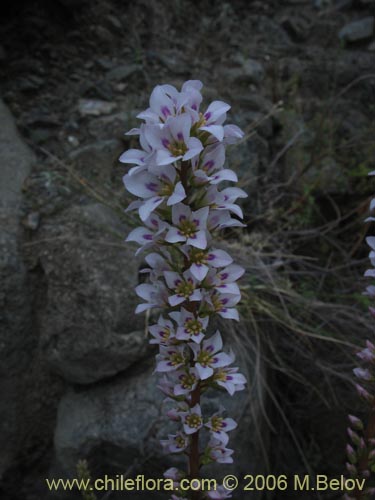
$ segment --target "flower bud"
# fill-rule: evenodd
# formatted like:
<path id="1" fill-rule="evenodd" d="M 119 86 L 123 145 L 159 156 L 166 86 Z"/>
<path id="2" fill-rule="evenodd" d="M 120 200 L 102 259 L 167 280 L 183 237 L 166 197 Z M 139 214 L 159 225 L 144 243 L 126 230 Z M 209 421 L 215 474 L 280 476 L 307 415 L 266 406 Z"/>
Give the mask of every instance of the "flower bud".
<path id="1" fill-rule="evenodd" d="M 355 464 L 357 461 L 357 456 L 355 451 L 351 445 L 347 444 L 346 448 L 346 452 L 348 459 L 351 464 Z"/>
<path id="2" fill-rule="evenodd" d="M 357 475 L 357 469 L 355 465 L 347 462 L 346 464 L 346 468 L 351 477 L 356 477 Z"/>
<path id="3" fill-rule="evenodd" d="M 360 436 L 350 428 L 347 428 L 347 432 L 352 442 L 357 446 L 359 446 L 360 442 Z"/>
<path id="4" fill-rule="evenodd" d="M 357 417 L 352 415 L 349 415 L 348 418 L 352 429 L 355 430 L 362 431 L 364 428 L 362 421 Z"/>
<path id="5" fill-rule="evenodd" d="M 373 401 L 373 396 L 365 389 L 361 386 L 361 385 L 357 384 L 355 386 L 360 397 L 366 401 L 370 403 L 374 402 Z"/>

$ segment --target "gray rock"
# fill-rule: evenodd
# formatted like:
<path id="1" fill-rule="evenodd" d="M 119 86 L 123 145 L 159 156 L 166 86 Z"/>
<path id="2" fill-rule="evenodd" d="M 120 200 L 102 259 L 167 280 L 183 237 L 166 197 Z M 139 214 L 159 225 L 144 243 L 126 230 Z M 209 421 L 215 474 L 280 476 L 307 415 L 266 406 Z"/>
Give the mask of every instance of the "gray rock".
<path id="1" fill-rule="evenodd" d="M 186 468 L 184 457 L 169 455 L 165 456 L 158 441 L 176 430 L 177 425 L 165 418 L 166 407 L 162 403 L 164 397 L 157 387 L 157 378 L 153 373 L 153 360 L 139 366 L 126 376 L 118 377 L 113 383 L 71 391 L 61 400 L 58 411 L 58 417 L 54 441 L 56 458 L 54 476 L 74 476 L 77 460 L 86 457 L 93 460 L 101 471 L 116 473 L 132 470 L 132 473 L 143 473 L 147 477 L 160 477 L 166 468 L 172 466 L 180 466 Z M 205 468 L 204 472 L 207 477 L 222 478 L 225 474 L 232 473 L 241 477 L 255 472 L 260 473 L 263 468 L 259 445 L 254 442 L 254 419 L 261 419 L 261 402 L 255 394 L 251 395 L 253 416 L 250 415 L 250 394 L 246 391 L 237 393 L 232 397 L 220 392 L 207 392 L 202 401 L 203 414 L 211 414 L 224 406 L 227 410 L 229 415 L 238 421 L 238 429 L 231 433 L 230 446 L 236 450 L 235 465 L 216 465 Z M 134 497 L 138 499 L 149 499 L 149 492 L 140 492 Z M 239 493 L 235 497 L 241 500 L 248 497 Z M 263 443 L 267 446 L 267 435 L 265 431 Z"/>
<path id="2" fill-rule="evenodd" d="M 33 153 L 19 137 L 13 118 L 7 108 L 0 99 L 0 158 L 1 165 L 0 174 L 0 312 L 0 392 L 2 396 L 0 403 L 1 420 L 0 427 L 0 477 L 18 453 L 25 435 L 25 413 L 23 409 L 24 394 L 23 389 L 24 378 L 28 372 L 32 354 L 33 342 L 30 329 L 30 299 L 25 268 L 20 249 L 19 225 L 21 214 L 22 186 L 35 160 Z"/>
<path id="3" fill-rule="evenodd" d="M 99 204 L 83 206 L 76 206 L 46 221 L 38 232 L 37 238 L 45 242 L 40 248 L 38 259 L 43 270 L 48 287 L 45 301 L 38 312 L 42 352 L 49 365 L 58 373 L 71 382 L 87 384 L 109 377 L 128 368 L 147 354 L 149 347 L 144 335 L 145 324 L 143 317 L 134 315 L 135 308 L 139 301 L 133 289 L 139 283 L 138 270 L 142 260 L 134 258 L 134 246 L 122 242 L 129 230 L 111 209 Z"/>
<path id="4" fill-rule="evenodd" d="M 141 72 L 142 69 L 140 65 L 134 64 L 130 64 L 132 65 L 125 65 L 119 66 L 107 72 L 106 77 L 109 80 L 117 82 L 129 79 L 131 77 L 136 74 Z"/>
<path id="5" fill-rule="evenodd" d="M 122 111 L 108 116 L 103 116 L 94 120 L 90 120 L 88 127 L 89 133 L 94 137 L 101 140 L 113 140 L 113 138 L 119 139 L 124 137 L 125 132 L 139 125 L 139 121 L 136 117 L 137 112 Z"/>
<path id="6" fill-rule="evenodd" d="M 360 20 L 352 22 L 346 25 L 341 29 L 339 33 L 339 37 L 342 41 L 350 43 L 365 41 L 371 38 L 374 34 L 374 16 L 370 16 Z"/>
<path id="7" fill-rule="evenodd" d="M 87 178 L 95 181 L 96 182 L 109 182 L 114 167 L 117 163 L 118 158 L 124 148 L 119 140 L 109 140 L 97 141 L 78 148 L 69 153 L 69 159 L 73 162 L 75 169 L 85 176 Z"/>
<path id="8" fill-rule="evenodd" d="M 86 116 L 95 116 L 106 115 L 112 113 L 116 109 L 117 105 L 113 102 L 109 102 L 101 100 L 85 99 L 80 99 L 78 103 L 78 109 L 81 115 Z"/>

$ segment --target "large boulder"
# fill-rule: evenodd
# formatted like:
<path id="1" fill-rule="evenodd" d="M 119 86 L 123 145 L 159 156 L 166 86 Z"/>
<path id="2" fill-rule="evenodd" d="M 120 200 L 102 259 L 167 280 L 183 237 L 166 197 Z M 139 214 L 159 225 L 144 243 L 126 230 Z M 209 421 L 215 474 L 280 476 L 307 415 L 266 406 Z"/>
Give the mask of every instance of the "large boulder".
<path id="1" fill-rule="evenodd" d="M 0 426 L 0 476 L 11 463 L 22 445 L 24 434 L 25 415 L 22 411 L 24 394 L 24 378 L 29 368 L 34 344 L 30 323 L 31 316 L 30 305 L 31 298 L 27 282 L 26 272 L 20 249 L 20 225 L 22 198 L 22 186 L 35 160 L 34 155 L 18 134 L 12 114 L 0 99 L 0 156 L 1 160 L 0 177 L 0 339 L 0 391 L 1 395 L 0 406 L 1 419 Z"/>
<path id="2" fill-rule="evenodd" d="M 41 304 L 37 314 L 40 326 L 41 349 L 51 368 L 69 382 L 87 384 L 112 376 L 124 370 L 144 357 L 149 349 L 145 334 L 145 321 L 143 317 L 135 316 L 134 312 L 138 299 L 134 291 L 139 279 L 138 272 L 142 260 L 134 257 L 134 246 L 124 243 L 123 239 L 130 230 L 111 209 L 99 204 L 75 205 L 46 220 L 38 231 L 37 239 L 45 242 L 38 253 L 38 261 L 44 272 L 47 285 L 45 302 Z"/>
<path id="3" fill-rule="evenodd" d="M 50 477 L 76 477 L 76 463 L 81 459 L 87 459 L 92 466 L 92 477 L 102 477 L 106 474 L 110 477 L 116 477 L 116 474 L 127 474 L 131 477 L 137 474 L 144 474 L 146 478 L 153 477 L 162 477 L 162 473 L 170 466 L 180 466 L 186 470 L 185 458 L 177 455 L 165 455 L 158 441 L 177 429 L 177 425 L 169 421 L 164 415 L 166 410 L 163 406 L 163 395 L 157 388 L 157 377 L 153 374 L 154 360 L 148 360 L 108 383 L 97 384 L 89 387 L 83 387 L 69 391 L 60 402 L 55 437 L 55 461 L 50 473 Z M 239 422 L 238 428 L 231 433 L 230 447 L 235 448 L 235 462 L 231 465 L 214 464 L 204 469 L 205 476 L 219 481 L 227 474 L 234 474 L 240 478 L 248 474 L 264 472 L 264 463 L 261 457 L 260 443 L 256 440 L 256 429 L 262 433 L 263 446 L 267 446 L 267 431 L 258 427 L 262 420 L 261 411 L 264 403 L 262 394 L 245 391 L 231 396 L 214 391 L 206 394 L 202 401 L 202 410 L 208 414 L 212 414 L 223 406 L 228 410 L 228 414 Z M 150 492 L 132 492 L 132 498 L 143 500 L 150 498 Z M 238 491 L 235 498 L 242 499 L 248 498 Z M 122 492 L 114 493 L 113 498 L 121 498 Z M 60 491 L 57 498 L 65 498 L 64 492 Z M 259 495 L 255 492 L 252 498 L 257 499 Z M 158 498 L 157 492 L 153 492 L 153 497 Z M 162 494 L 160 498 L 167 498 Z"/>

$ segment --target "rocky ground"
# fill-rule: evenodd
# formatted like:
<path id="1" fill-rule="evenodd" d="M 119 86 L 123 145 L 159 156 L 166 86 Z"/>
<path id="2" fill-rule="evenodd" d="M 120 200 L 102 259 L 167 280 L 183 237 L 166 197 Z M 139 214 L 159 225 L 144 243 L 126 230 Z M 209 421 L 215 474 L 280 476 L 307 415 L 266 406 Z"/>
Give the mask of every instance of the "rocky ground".
<path id="1" fill-rule="evenodd" d="M 365 174 L 374 166 L 375 69 L 374 4 L 371 0 L 285 0 L 217 2 L 127 1 L 8 1 L 1 7 L 0 36 L 1 105 L 0 155 L 2 159 L 0 215 L 3 255 L 0 265 L 3 313 L 1 320 L 1 398 L 0 469 L 3 499 L 64 498 L 47 492 L 43 477 L 73 474 L 77 459 L 88 458 L 93 475 L 127 470 L 160 473 L 167 460 L 159 455 L 157 440 L 168 431 L 160 416 L 160 400 L 151 375 L 153 353 L 146 342 L 144 318 L 133 316 L 137 300 L 133 292 L 141 260 L 134 258 L 132 248 L 121 243 L 132 223 L 122 214 L 126 201 L 121 179 L 125 169 L 116 159 L 133 141 L 122 134 L 136 123 L 136 113 L 147 106 L 147 97 L 156 83 L 180 84 L 188 77 L 203 80 L 207 99 L 222 99 L 232 104 L 231 119 L 247 131 L 247 140 L 230 152 L 230 159 L 250 197 L 245 207 L 249 231 L 244 246 L 269 240 L 271 246 L 281 241 L 285 250 L 313 256 L 322 267 L 339 266 L 351 254 L 350 276 L 359 277 L 364 268 L 361 221 L 371 188 Z M 308 463 L 321 473 L 337 473 L 343 462 L 345 411 L 340 405 L 306 416 L 297 401 L 309 388 L 292 391 L 282 372 L 268 374 L 276 392 L 282 390 L 284 409 L 304 444 Z M 262 407 L 274 407 L 267 394 L 254 390 L 250 398 L 232 400 L 233 412 L 242 418 L 237 466 L 232 471 L 266 470 L 267 463 L 254 433 L 255 423 L 265 422 L 264 445 L 273 471 L 305 471 L 283 420 L 276 416 L 270 431 Z M 340 295 L 351 301 L 363 284 L 340 285 L 340 275 L 335 281 L 319 277 L 319 289 L 308 281 L 293 283 L 299 293 Z M 275 498 L 303 498 L 288 491 Z M 328 232 L 310 229 L 328 226 Z"/>

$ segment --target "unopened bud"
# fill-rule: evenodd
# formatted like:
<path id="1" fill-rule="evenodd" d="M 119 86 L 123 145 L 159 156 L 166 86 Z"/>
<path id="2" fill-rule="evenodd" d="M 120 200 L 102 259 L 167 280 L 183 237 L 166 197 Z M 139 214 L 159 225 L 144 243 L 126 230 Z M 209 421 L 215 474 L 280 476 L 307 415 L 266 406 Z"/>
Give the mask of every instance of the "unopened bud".
<path id="1" fill-rule="evenodd" d="M 353 430 L 355 430 L 362 431 L 364 428 L 364 426 L 362 422 L 358 417 L 351 415 L 349 415 L 348 418 L 351 426 Z"/>
<path id="2" fill-rule="evenodd" d="M 347 428 L 347 432 L 352 442 L 357 446 L 359 446 L 360 442 L 360 436 L 350 428 Z"/>
<path id="3" fill-rule="evenodd" d="M 365 451 L 367 447 L 366 446 L 364 439 L 361 437 L 360 441 L 358 445 L 358 449 L 362 454 Z"/>
<path id="4" fill-rule="evenodd" d="M 351 445 L 347 444 L 346 448 L 346 452 L 348 459 L 351 464 L 355 464 L 357 461 L 357 456 L 355 452 L 355 451 Z"/>
<path id="5" fill-rule="evenodd" d="M 356 477 L 357 475 L 357 468 L 352 464 L 347 462 L 346 464 L 346 468 L 348 472 L 352 477 Z"/>
<path id="6" fill-rule="evenodd" d="M 361 471 L 361 475 L 362 477 L 367 479 L 368 478 L 371 476 L 371 472 L 367 469 Z"/>
<path id="7" fill-rule="evenodd" d="M 357 384 L 355 386 L 360 397 L 367 401 L 371 403 L 373 400 L 373 396 L 365 389 L 361 386 L 362 385 Z"/>

